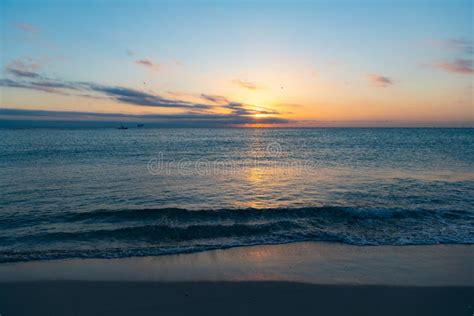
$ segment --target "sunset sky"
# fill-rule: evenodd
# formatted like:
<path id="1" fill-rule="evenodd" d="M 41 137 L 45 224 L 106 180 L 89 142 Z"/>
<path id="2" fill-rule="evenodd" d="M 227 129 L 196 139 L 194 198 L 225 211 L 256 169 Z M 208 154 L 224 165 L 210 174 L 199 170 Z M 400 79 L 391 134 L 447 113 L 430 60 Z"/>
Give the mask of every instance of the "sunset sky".
<path id="1" fill-rule="evenodd" d="M 173 125 L 236 126 L 474 126 L 473 88 L 474 69 L 473 60 L 473 5 L 471 0 L 420 1 L 124 1 L 44 1 L 0 0 L 1 47 L 0 52 L 0 120 L 54 120 L 135 121 Z"/>

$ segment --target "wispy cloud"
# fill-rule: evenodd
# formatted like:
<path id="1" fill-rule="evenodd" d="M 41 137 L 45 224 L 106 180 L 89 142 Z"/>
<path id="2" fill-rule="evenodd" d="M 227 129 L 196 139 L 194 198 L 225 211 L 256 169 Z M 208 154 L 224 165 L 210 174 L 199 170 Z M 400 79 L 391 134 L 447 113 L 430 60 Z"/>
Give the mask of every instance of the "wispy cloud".
<path id="1" fill-rule="evenodd" d="M 22 31 L 29 33 L 39 33 L 40 31 L 40 29 L 30 24 L 24 23 L 16 23 L 15 22 L 14 27 Z"/>
<path id="2" fill-rule="evenodd" d="M 473 74 L 474 72 L 473 64 L 472 60 L 462 59 L 457 59 L 453 61 L 444 61 L 433 64 L 434 67 L 451 73 L 464 74 Z"/>
<path id="3" fill-rule="evenodd" d="M 229 103 L 229 101 L 226 97 L 217 95 L 201 94 L 201 98 L 207 101 L 218 104 L 225 104 Z"/>
<path id="4" fill-rule="evenodd" d="M 175 66 L 183 66 L 183 64 L 180 60 L 174 59 L 173 58 L 173 62 Z"/>
<path id="5" fill-rule="evenodd" d="M 0 79 L 0 86 L 4 87 L 21 88 L 29 89 L 33 89 L 29 83 L 27 83 L 10 79 Z"/>
<path id="6" fill-rule="evenodd" d="M 37 46 L 43 49 L 45 48 L 50 51 L 56 49 L 57 47 L 55 43 L 44 37 L 42 33 L 42 29 L 33 25 L 25 23 L 15 23 L 11 25 L 20 32 L 15 35 L 20 35 L 16 37 L 20 41 L 24 41 L 31 45 Z"/>
<path id="7" fill-rule="evenodd" d="M 135 61 L 135 64 L 142 66 L 154 72 L 158 72 L 160 69 L 160 65 L 153 62 L 152 60 L 148 59 L 140 59 Z"/>
<path id="8" fill-rule="evenodd" d="M 67 90 L 79 90 L 76 86 L 66 83 L 46 81 L 49 79 L 38 77 L 40 79 L 36 81 L 22 81 L 10 79 L 0 79 L 0 87 L 20 88 L 34 90 L 56 94 L 63 95 L 74 95 Z M 85 94 L 79 94 L 80 96 L 89 97 L 89 95 Z"/>
<path id="9" fill-rule="evenodd" d="M 115 86 L 110 86 L 89 82 L 54 81 L 46 78 L 41 77 L 39 78 L 31 78 L 27 81 L 23 80 L 4 79 L 0 79 L 0 86 L 14 88 L 22 88 L 63 95 L 87 96 L 85 97 L 110 99 L 118 102 L 132 105 L 143 106 L 180 109 L 186 111 L 194 117 L 198 114 L 205 115 L 206 120 L 217 116 L 221 121 L 227 117 L 232 118 L 234 123 L 240 118 L 242 122 L 248 122 L 249 118 L 254 119 L 256 114 L 264 115 L 267 117 L 259 117 L 259 122 L 268 121 L 270 123 L 272 118 L 281 119 L 276 116 L 283 114 L 278 111 L 271 109 L 241 103 L 232 101 L 223 96 L 204 94 L 200 94 L 196 100 L 201 100 L 204 102 L 193 102 L 177 98 L 171 98 L 156 94 L 125 87 Z M 230 111 L 225 115 L 216 109 L 224 109 Z"/>
<path id="10" fill-rule="evenodd" d="M 187 102 L 182 100 L 165 98 L 161 96 L 133 89 L 114 86 L 106 86 L 90 83 L 84 85 L 93 91 L 105 94 L 105 95 L 122 103 L 126 103 L 136 105 L 169 108 L 183 108 L 204 109 L 208 109 L 212 107 L 211 105 Z"/>
<path id="11" fill-rule="evenodd" d="M 378 87 L 388 87 L 394 84 L 393 80 L 391 78 L 377 74 L 368 74 L 367 77 L 367 79 L 371 85 Z"/>
<path id="12" fill-rule="evenodd" d="M 8 79 L 0 79 L 0 86 L 36 90 L 51 93 L 65 95 L 74 95 L 75 92 L 91 92 L 116 101 L 122 103 L 134 105 L 155 107 L 168 108 L 184 108 L 201 110 L 205 109 L 209 109 L 214 106 L 207 104 L 194 103 L 177 99 L 171 99 L 158 95 L 129 88 L 116 86 L 109 86 L 88 82 L 55 81 L 40 77 L 38 80 L 27 81 L 23 81 Z"/>
<path id="13" fill-rule="evenodd" d="M 474 53 L 474 47 L 473 42 L 468 40 L 462 39 L 454 39 L 450 38 L 452 39 L 441 39 L 429 40 L 430 44 L 436 47 L 457 51 L 463 53 L 471 54 Z"/>
<path id="14" fill-rule="evenodd" d="M 24 77 L 35 78 L 40 76 L 38 73 L 27 71 L 19 69 L 11 68 L 6 68 L 7 72 L 20 77 Z"/>
<path id="15" fill-rule="evenodd" d="M 15 59 L 8 63 L 5 68 L 6 72 L 14 75 L 20 77 L 37 78 L 41 76 L 35 71 L 41 69 L 41 62 L 31 59 Z"/>
<path id="16" fill-rule="evenodd" d="M 263 89 L 263 87 L 261 86 L 246 80 L 238 79 L 234 79 L 230 81 L 233 83 L 243 88 L 251 90 Z"/>
<path id="17" fill-rule="evenodd" d="M 230 110 L 233 115 L 248 116 L 253 116 L 258 114 L 263 115 L 279 115 L 283 113 L 278 112 L 280 111 L 264 108 L 259 106 L 257 110 L 254 106 L 253 106 L 245 104 L 238 102 L 229 102 L 221 107 Z"/>

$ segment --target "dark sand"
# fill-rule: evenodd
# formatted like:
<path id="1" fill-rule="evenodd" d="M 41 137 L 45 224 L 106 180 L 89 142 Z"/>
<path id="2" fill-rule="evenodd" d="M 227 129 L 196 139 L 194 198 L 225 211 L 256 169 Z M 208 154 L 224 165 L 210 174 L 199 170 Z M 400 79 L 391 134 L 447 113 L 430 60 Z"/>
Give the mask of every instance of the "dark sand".
<path id="1" fill-rule="evenodd" d="M 474 287 L 410 287 L 322 285 L 272 281 L 250 282 L 112 282 L 57 281 L 55 282 L 26 282 L 4 283 L 0 285 L 0 311 L 2 316 L 19 315 L 246 315 L 405 315 L 458 315 L 471 316 L 474 302 Z"/>

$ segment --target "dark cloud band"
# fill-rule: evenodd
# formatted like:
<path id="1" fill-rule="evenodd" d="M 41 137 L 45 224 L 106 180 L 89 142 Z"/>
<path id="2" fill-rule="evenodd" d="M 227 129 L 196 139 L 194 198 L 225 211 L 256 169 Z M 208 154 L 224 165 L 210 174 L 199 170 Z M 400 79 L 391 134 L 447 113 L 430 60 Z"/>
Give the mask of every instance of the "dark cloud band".
<path id="1" fill-rule="evenodd" d="M 200 94 L 203 103 L 198 103 L 177 99 L 172 99 L 138 90 L 119 86 L 109 86 L 88 82 L 73 82 L 52 80 L 39 76 L 29 80 L 0 79 L 0 86 L 6 87 L 27 89 L 63 95 L 71 95 L 83 97 L 110 99 L 122 103 L 141 106 L 180 109 L 186 112 L 171 115 L 165 114 L 133 115 L 75 112 L 30 111 L 7 109 L 0 110 L 0 115 L 8 117 L 18 117 L 18 116 L 35 118 L 42 117 L 49 117 L 54 120 L 102 120 L 106 119 L 113 120 L 147 120 L 159 123 L 165 123 L 179 126 L 181 122 L 185 125 L 216 126 L 237 125 L 258 123 L 265 124 L 283 124 L 290 121 L 275 116 L 282 114 L 274 110 L 262 108 L 254 109 L 250 106 L 239 102 L 233 102 L 222 96 Z M 226 114 L 212 112 L 217 108 L 228 110 Z M 255 114 L 268 115 L 257 119 Z"/>
<path id="2" fill-rule="evenodd" d="M 160 126 L 184 126 L 207 127 L 220 127 L 240 125 L 260 123 L 261 124 L 282 124 L 289 123 L 289 120 L 275 117 L 262 117 L 257 120 L 253 117 L 230 114 L 195 113 L 189 112 L 178 114 L 151 114 L 135 115 L 116 113 L 77 112 L 61 111 L 27 110 L 17 109 L 0 109 L 0 121 L 5 120 L 38 120 L 43 121 L 47 120 L 54 121 L 96 121 L 98 126 L 103 122 L 138 122 L 147 123 Z"/>

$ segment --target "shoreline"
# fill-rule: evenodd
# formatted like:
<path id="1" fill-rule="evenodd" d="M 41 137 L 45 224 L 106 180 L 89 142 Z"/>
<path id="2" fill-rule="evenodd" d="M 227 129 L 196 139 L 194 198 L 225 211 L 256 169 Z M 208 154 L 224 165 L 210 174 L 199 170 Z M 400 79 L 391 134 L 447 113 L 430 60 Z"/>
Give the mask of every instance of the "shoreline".
<path id="1" fill-rule="evenodd" d="M 299 242 L 286 244 L 239 247 L 192 253 L 167 255 L 150 257 L 134 257 L 114 259 L 69 259 L 6 263 L 0 264 L 0 282 L 35 281 L 151 281 L 155 282 L 224 281 L 277 281 L 322 284 L 357 285 L 422 286 L 474 286 L 474 277 L 472 271 L 474 260 L 474 245 L 452 245 L 448 244 L 416 246 L 356 246 L 338 243 L 318 242 Z"/>

